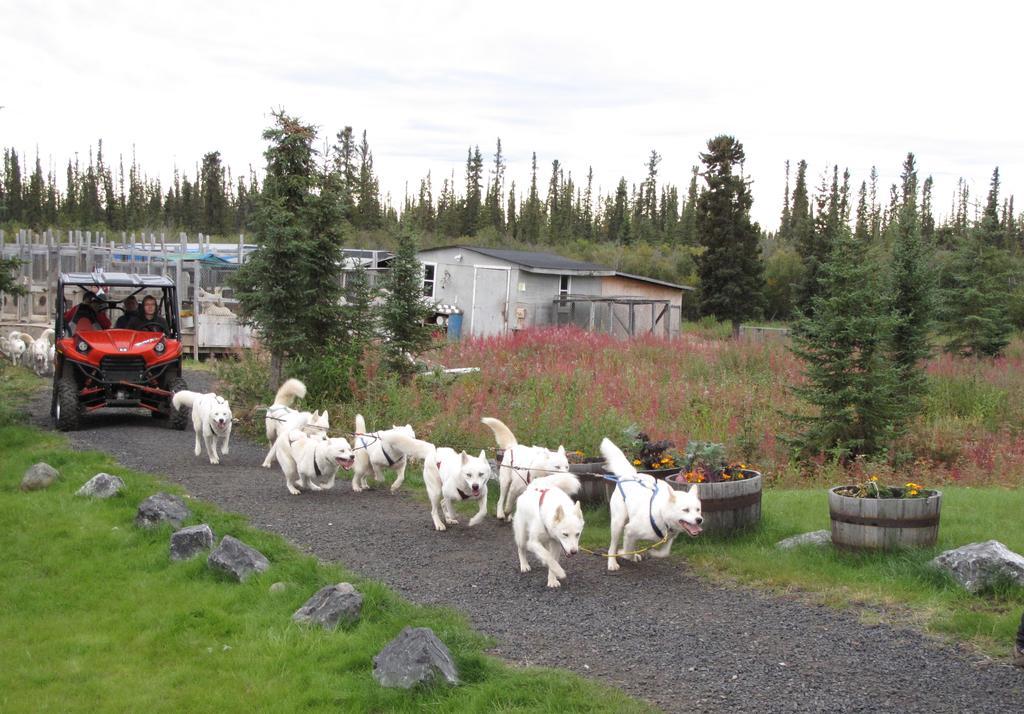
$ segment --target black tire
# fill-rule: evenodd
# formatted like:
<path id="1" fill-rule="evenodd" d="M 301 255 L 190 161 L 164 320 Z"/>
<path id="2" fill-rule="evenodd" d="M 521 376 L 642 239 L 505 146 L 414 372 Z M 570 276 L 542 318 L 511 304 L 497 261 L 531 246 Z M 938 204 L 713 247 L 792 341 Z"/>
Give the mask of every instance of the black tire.
<path id="1" fill-rule="evenodd" d="M 57 385 L 54 421 L 56 428 L 61 431 L 73 431 L 79 429 L 82 411 L 79 399 L 79 388 L 74 378 L 70 376 L 64 376 L 59 381 Z"/>
<path id="2" fill-rule="evenodd" d="M 191 408 L 186 408 L 179 410 L 174 409 L 173 405 L 169 401 L 168 406 L 170 410 L 169 414 L 168 425 L 171 429 L 181 431 L 185 430 L 191 415 Z M 173 393 L 188 389 L 187 383 L 182 377 L 178 376 L 170 380 L 166 388 L 169 391 Z"/>

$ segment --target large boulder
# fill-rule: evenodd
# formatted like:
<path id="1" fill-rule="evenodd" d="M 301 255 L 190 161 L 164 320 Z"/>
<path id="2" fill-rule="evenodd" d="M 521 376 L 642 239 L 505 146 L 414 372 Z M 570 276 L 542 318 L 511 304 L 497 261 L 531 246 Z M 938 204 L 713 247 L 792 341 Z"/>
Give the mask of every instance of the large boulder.
<path id="1" fill-rule="evenodd" d="M 166 522 L 170 523 L 177 528 L 192 514 L 181 498 L 165 493 L 157 493 L 143 501 L 139 506 L 135 521 L 136 526 L 147 528 L 152 528 Z"/>
<path id="2" fill-rule="evenodd" d="M 374 659 L 374 677 L 383 687 L 402 688 L 408 689 L 420 684 L 429 684 L 441 676 L 450 684 L 459 684 L 458 673 L 449 650 L 436 636 L 430 628 L 418 628 L 406 627 L 398 636 L 382 649 Z"/>
<path id="3" fill-rule="evenodd" d="M 831 532 L 828 530 L 821 530 L 810 532 L 784 539 L 776 543 L 776 547 L 780 549 L 787 550 L 792 549 L 799 546 L 808 545 L 822 546 L 831 544 Z"/>
<path id="4" fill-rule="evenodd" d="M 39 462 L 27 469 L 20 484 L 20 489 L 25 492 L 45 489 L 55 483 L 59 477 L 59 472 L 47 463 Z"/>
<path id="5" fill-rule="evenodd" d="M 953 550 L 945 551 L 931 561 L 933 565 L 947 572 L 965 588 L 974 594 L 1003 578 L 1009 579 L 1024 588 L 1024 557 L 1010 550 L 999 541 L 990 540 L 985 542 L 969 544 Z"/>
<path id="6" fill-rule="evenodd" d="M 335 629 L 341 622 L 350 623 L 359 620 L 363 596 L 350 584 L 345 582 L 324 587 L 315 594 L 298 610 L 294 613 L 292 619 L 299 622 L 309 622 L 320 625 L 326 629 Z"/>
<path id="7" fill-rule="evenodd" d="M 184 528 L 173 533 L 170 538 L 170 559 L 177 561 L 190 559 L 206 550 L 212 548 L 214 541 L 214 533 L 208 524 L 201 524 Z"/>
<path id="8" fill-rule="evenodd" d="M 207 562 L 210 568 L 224 573 L 241 583 L 256 572 L 265 572 L 270 566 L 270 562 L 262 553 L 233 537 L 228 535 L 223 537 L 219 545 L 210 555 Z"/>
<path id="9" fill-rule="evenodd" d="M 117 494 L 125 485 L 123 480 L 118 477 L 105 473 L 98 473 L 83 485 L 75 494 L 79 496 L 107 499 Z"/>

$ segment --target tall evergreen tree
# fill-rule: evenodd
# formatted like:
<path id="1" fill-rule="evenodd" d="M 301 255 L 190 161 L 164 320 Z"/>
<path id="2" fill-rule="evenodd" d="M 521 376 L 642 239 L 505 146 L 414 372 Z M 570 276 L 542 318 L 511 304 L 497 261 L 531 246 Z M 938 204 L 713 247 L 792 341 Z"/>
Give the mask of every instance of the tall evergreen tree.
<path id="1" fill-rule="evenodd" d="M 842 224 L 825 262 L 820 266 L 818 287 L 812 299 L 812 308 L 793 333 L 792 351 L 803 361 L 806 381 L 792 389 L 800 398 L 816 408 L 814 414 L 791 417 L 801 431 L 791 442 L 799 457 L 809 457 L 819 453 L 827 453 L 842 461 L 863 454 L 877 454 L 890 444 L 900 413 L 895 397 L 897 374 L 886 352 L 893 326 L 880 281 L 878 267 L 852 238 L 848 226 Z"/>
<path id="2" fill-rule="evenodd" d="M 384 280 L 385 296 L 381 314 L 382 326 L 387 339 L 384 345 L 386 364 L 404 382 L 408 382 L 416 371 L 410 360 L 425 350 L 430 343 L 430 329 L 425 323 L 427 308 L 423 300 L 423 267 L 416 257 L 417 249 L 415 238 L 410 234 L 399 234 L 396 251 Z"/>
<path id="3" fill-rule="evenodd" d="M 862 182 L 861 186 L 858 193 L 858 204 L 856 214 L 856 222 L 854 234 L 854 239 L 861 245 L 867 243 L 870 238 L 869 210 L 867 203 L 867 193 L 866 182 Z"/>
<path id="4" fill-rule="evenodd" d="M 780 226 L 778 236 L 781 241 L 789 241 L 792 237 L 792 214 L 790 206 L 790 162 L 786 159 L 785 166 L 785 185 L 783 209 L 780 219 Z"/>
<path id="5" fill-rule="evenodd" d="M 999 170 L 997 166 L 993 172 L 989 191 L 979 227 L 981 239 L 990 246 L 1003 247 L 1004 234 L 999 217 L 999 197 L 1000 183 Z"/>
<path id="6" fill-rule="evenodd" d="M 34 170 L 30 176 L 28 188 L 25 195 L 24 204 L 24 220 L 34 229 L 41 230 L 43 226 L 43 221 L 45 190 L 45 182 L 43 176 L 40 157 L 37 150 Z"/>
<path id="7" fill-rule="evenodd" d="M 243 320 L 257 329 L 272 358 L 271 385 L 280 384 L 285 358 L 292 357 L 301 360 L 328 353 L 340 346 L 344 337 L 338 310 L 342 295 L 340 234 L 341 216 L 338 197 L 331 193 L 334 184 L 317 167 L 316 130 L 281 110 L 274 113 L 274 124 L 264 131 L 263 137 L 269 144 L 265 154 L 267 161 L 265 180 L 253 219 L 257 248 L 234 275 L 233 282 L 243 310 Z"/>
<path id="8" fill-rule="evenodd" d="M 891 348 L 893 365 L 897 373 L 896 396 L 905 419 L 920 411 L 927 386 L 922 364 L 931 353 L 929 336 L 933 320 L 933 275 L 930 263 L 930 252 L 922 240 L 917 203 L 917 175 L 914 155 L 909 152 L 903 166 L 901 196 L 902 202 L 898 213 L 892 259 L 892 299 L 891 314 L 893 321 Z"/>
<path id="9" fill-rule="evenodd" d="M 942 331 L 948 338 L 944 349 L 950 353 L 973 357 L 998 356 L 1009 342 L 1013 327 L 1008 314 L 1005 293 L 1007 288 L 1005 253 L 991 246 L 981 227 L 958 239 L 958 245 L 947 268 L 941 291 L 942 306 L 940 316 Z"/>
<path id="10" fill-rule="evenodd" d="M 537 182 L 537 169 L 536 152 L 532 154 L 531 171 L 531 180 L 529 192 L 526 200 L 522 207 L 520 218 L 520 227 L 522 239 L 529 243 L 534 244 L 539 243 L 543 221 L 543 211 L 539 197 Z"/>
<path id="11" fill-rule="evenodd" d="M 517 218 L 516 191 L 515 181 L 513 180 L 511 183 L 508 195 L 508 201 L 506 213 L 507 221 L 505 228 L 507 235 L 514 239 L 518 239 L 519 235 L 519 228 Z"/>
<path id="12" fill-rule="evenodd" d="M 824 174 L 816 196 L 817 211 L 814 216 L 810 231 L 799 229 L 795 231 L 797 240 L 796 247 L 804 266 L 803 279 L 795 291 L 796 305 L 802 313 L 809 314 L 813 309 L 815 296 L 820 288 L 820 275 L 821 267 L 828 258 L 832 249 L 832 244 L 842 225 L 840 206 L 841 200 L 838 183 L 838 167 L 834 165 L 831 186 Z"/>
<path id="13" fill-rule="evenodd" d="M 700 304 L 702 314 L 713 315 L 718 319 L 731 321 L 734 336 L 738 336 L 741 321 L 757 315 L 763 299 L 764 281 L 758 231 L 750 221 L 751 195 L 741 168 L 745 158 L 742 144 L 732 136 L 720 135 L 708 141 L 708 152 L 701 154 L 707 187 L 698 200 L 698 232 L 705 252 L 698 257 L 697 264 L 701 287 Z"/>
<path id="14" fill-rule="evenodd" d="M 626 179 L 622 177 L 619 182 L 610 209 L 606 215 L 608 241 L 622 245 L 626 245 L 632 243 L 632 234 L 629 217 L 628 192 Z"/>
<path id="15" fill-rule="evenodd" d="M 356 189 L 357 201 L 353 217 L 353 223 L 358 229 L 371 230 L 381 227 L 383 223 L 383 213 L 380 202 L 378 181 L 375 175 L 373 167 L 373 157 L 367 139 L 367 133 L 364 129 L 358 150 L 359 168 Z"/>
<path id="16" fill-rule="evenodd" d="M 496 229 L 499 233 L 505 230 L 505 220 L 503 203 L 505 166 L 500 137 L 497 140 L 494 161 L 494 166 L 488 188 L 484 210 L 487 223 Z"/>
<path id="17" fill-rule="evenodd" d="M 921 232 L 921 238 L 928 247 L 934 245 L 935 229 L 935 220 L 932 207 L 932 201 L 933 179 L 929 175 L 922 184 L 922 197 L 920 214 Z"/>
<path id="18" fill-rule="evenodd" d="M 684 245 L 695 246 L 700 242 L 697 230 L 697 206 L 699 195 L 697 178 L 700 167 L 694 166 L 691 171 L 691 178 L 687 192 L 687 196 L 682 213 L 680 223 L 680 235 L 681 241 Z"/>
<path id="19" fill-rule="evenodd" d="M 461 231 L 462 235 L 471 236 L 476 235 L 481 219 L 482 200 L 481 196 L 483 175 L 483 160 L 478 146 L 473 149 L 467 149 L 466 180 L 466 194 L 463 206 L 463 215 Z"/>
<path id="20" fill-rule="evenodd" d="M 789 237 L 796 246 L 806 245 L 813 240 L 812 236 L 814 228 L 811 215 L 809 194 L 807 182 L 807 164 L 806 160 L 799 160 L 797 167 L 797 171 L 794 188 L 792 193 Z"/>
<path id="21" fill-rule="evenodd" d="M 200 231 L 208 235 L 213 234 L 221 235 L 225 234 L 227 226 L 227 206 L 224 172 L 219 151 L 213 151 L 204 155 L 201 166 L 199 180 L 201 199 L 201 222 L 199 226 Z"/>

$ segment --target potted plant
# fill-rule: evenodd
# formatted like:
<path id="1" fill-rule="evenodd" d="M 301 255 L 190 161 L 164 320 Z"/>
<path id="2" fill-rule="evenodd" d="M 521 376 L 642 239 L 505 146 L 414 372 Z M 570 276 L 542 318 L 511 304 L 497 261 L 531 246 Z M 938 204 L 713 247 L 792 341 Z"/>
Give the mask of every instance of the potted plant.
<path id="1" fill-rule="evenodd" d="M 731 533 L 754 526 L 760 522 L 763 478 L 760 472 L 742 463 L 728 463 L 724 445 L 712 442 L 692 441 L 688 443 L 685 453 L 678 453 L 673 442 L 667 440 L 653 441 L 640 430 L 627 430 L 627 436 L 632 436 L 631 453 L 634 464 L 640 472 L 663 478 L 672 488 L 685 489 L 697 484 L 704 520 L 703 527 L 706 532 Z"/>
<path id="2" fill-rule="evenodd" d="M 902 487 L 882 484 L 877 475 L 872 475 L 860 483 L 833 487 L 829 492 L 829 504 L 833 544 L 840 548 L 855 550 L 890 550 L 908 547 L 933 547 L 937 541 L 942 495 L 940 491 L 926 488 L 914 482 L 908 482 Z"/>

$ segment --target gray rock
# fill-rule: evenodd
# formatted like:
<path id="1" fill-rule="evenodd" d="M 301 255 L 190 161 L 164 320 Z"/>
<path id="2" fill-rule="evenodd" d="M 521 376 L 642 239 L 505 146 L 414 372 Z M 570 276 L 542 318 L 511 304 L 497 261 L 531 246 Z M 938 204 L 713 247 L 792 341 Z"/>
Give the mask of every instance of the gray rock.
<path id="1" fill-rule="evenodd" d="M 345 582 L 324 587 L 315 594 L 297 611 L 293 615 L 292 620 L 300 622 L 309 622 L 320 625 L 326 629 L 336 629 L 341 622 L 350 623 L 357 621 L 360 616 L 363 597 L 351 584 Z"/>
<path id="2" fill-rule="evenodd" d="M 406 627 L 398 636 L 382 649 L 374 659 L 374 677 L 383 687 L 402 688 L 408 689 L 422 683 L 432 683 L 440 674 L 449 684 L 459 684 L 458 673 L 449 650 L 436 636 L 430 628 L 418 628 Z"/>
<path id="3" fill-rule="evenodd" d="M 52 485 L 59 477 L 59 472 L 48 464 L 42 462 L 32 465 L 24 474 L 20 486 L 21 490 L 25 492 L 45 489 Z"/>
<path id="4" fill-rule="evenodd" d="M 265 572 L 270 566 L 269 561 L 262 553 L 231 536 L 224 536 L 219 545 L 210 555 L 207 561 L 209 568 L 223 572 L 239 582 L 244 581 L 255 572 Z"/>
<path id="5" fill-rule="evenodd" d="M 170 538 L 170 559 L 177 561 L 191 559 L 200 553 L 211 548 L 214 542 L 214 533 L 208 524 L 201 524 L 184 528 L 173 533 Z"/>
<path id="6" fill-rule="evenodd" d="M 157 493 L 143 501 L 139 506 L 134 524 L 140 527 L 149 528 L 155 527 L 165 522 L 171 523 L 175 528 L 180 527 L 183 521 L 192 514 L 181 498 L 165 493 Z"/>
<path id="7" fill-rule="evenodd" d="M 944 552 L 931 561 L 933 565 L 951 574 L 954 579 L 970 592 L 975 593 L 993 584 L 1000 578 L 1007 578 L 1024 588 L 1024 557 L 1008 549 L 1000 541 L 991 540 L 981 543 L 974 543 Z"/>
<path id="8" fill-rule="evenodd" d="M 831 534 L 829 530 L 820 530 L 818 531 L 810 532 L 784 539 L 776 543 L 776 547 L 780 549 L 788 550 L 799 546 L 808 545 L 822 546 L 831 544 Z"/>
<path id="9" fill-rule="evenodd" d="M 107 499 L 117 494 L 125 485 L 121 478 L 105 473 L 98 473 L 82 486 L 75 494 L 79 496 Z"/>
<path id="10" fill-rule="evenodd" d="M 269 592 L 273 593 L 277 593 L 284 592 L 287 588 L 286 583 L 280 581 L 272 584 L 269 589 Z"/>

